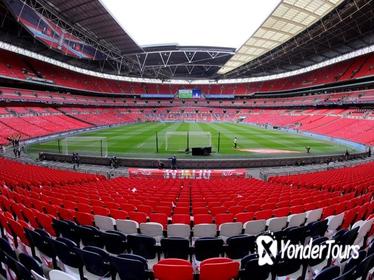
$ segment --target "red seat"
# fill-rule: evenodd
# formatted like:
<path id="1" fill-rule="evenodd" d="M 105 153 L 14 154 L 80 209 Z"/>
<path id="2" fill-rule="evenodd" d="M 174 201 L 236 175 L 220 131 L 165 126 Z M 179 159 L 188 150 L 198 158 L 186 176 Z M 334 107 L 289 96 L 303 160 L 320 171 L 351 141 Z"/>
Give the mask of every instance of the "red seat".
<path id="1" fill-rule="evenodd" d="M 80 212 L 92 213 L 92 207 L 90 205 L 81 203 L 77 205 L 77 210 Z"/>
<path id="2" fill-rule="evenodd" d="M 38 213 L 37 216 L 37 220 L 41 227 L 42 227 L 50 234 L 54 236 L 56 236 L 56 234 L 55 230 L 52 225 L 54 217 L 50 215 L 42 213 Z"/>
<path id="3" fill-rule="evenodd" d="M 241 206 L 233 206 L 229 208 L 229 212 L 235 215 L 235 214 L 239 213 L 243 211 L 243 207 Z"/>
<path id="4" fill-rule="evenodd" d="M 26 208 L 24 209 L 23 210 L 23 214 L 24 218 L 28 221 L 33 228 L 38 228 L 39 225 L 36 219 L 37 214 L 36 214 L 38 211 L 31 208 Z"/>
<path id="5" fill-rule="evenodd" d="M 213 221 L 213 217 L 209 214 L 196 214 L 198 215 L 194 215 L 194 223 L 195 225 L 205 223 L 212 223 Z"/>
<path id="6" fill-rule="evenodd" d="M 265 220 L 271 218 L 272 216 L 272 210 L 270 209 L 266 210 L 263 210 L 255 212 L 255 216 L 256 220 L 265 219 Z"/>
<path id="7" fill-rule="evenodd" d="M 194 215 L 199 214 L 209 214 L 209 212 L 208 208 L 204 207 L 195 207 L 197 208 L 193 208 L 192 211 Z"/>
<path id="8" fill-rule="evenodd" d="M 94 215 L 90 214 L 91 213 L 80 212 L 76 212 L 76 218 L 77 222 L 81 225 L 88 225 L 92 226 L 94 223 Z"/>
<path id="9" fill-rule="evenodd" d="M 146 213 L 148 216 L 152 211 L 152 207 L 148 205 L 138 205 L 137 207 L 137 211 Z"/>
<path id="10" fill-rule="evenodd" d="M 173 213 L 176 214 L 189 214 L 190 212 L 189 207 L 182 207 L 176 206 L 178 207 L 174 208 Z"/>
<path id="11" fill-rule="evenodd" d="M 99 206 L 93 206 L 93 208 L 92 209 L 94 214 L 96 215 L 109 216 L 110 214 L 110 210 L 107 208 Z"/>
<path id="12" fill-rule="evenodd" d="M 58 208 L 59 217 L 64 220 L 74 221 L 75 219 L 75 215 L 76 211 L 69 209 L 62 208 Z"/>
<path id="13" fill-rule="evenodd" d="M 323 208 L 322 219 L 325 219 L 327 217 L 335 214 L 335 206 L 328 206 Z"/>
<path id="14" fill-rule="evenodd" d="M 217 225 L 218 225 L 229 222 L 233 222 L 234 216 L 233 214 L 229 213 L 224 213 L 222 214 L 217 214 L 215 217 L 215 221 Z"/>
<path id="15" fill-rule="evenodd" d="M 192 280 L 193 278 L 193 269 L 191 263 L 188 261 L 180 259 L 163 259 L 153 266 L 154 275 L 155 279 L 162 280 L 176 280 L 174 279 L 183 280 Z"/>
<path id="16" fill-rule="evenodd" d="M 272 211 L 272 215 L 275 217 L 281 217 L 288 216 L 290 211 L 288 207 L 286 207 L 282 208 L 275 209 Z"/>
<path id="17" fill-rule="evenodd" d="M 240 212 L 242 213 L 237 213 L 234 217 L 237 222 L 240 222 L 244 224 L 246 222 L 250 221 L 254 219 L 254 213 L 252 212 Z"/>
<path id="18" fill-rule="evenodd" d="M 135 221 L 139 223 L 143 223 L 147 222 L 147 214 L 143 212 L 139 212 L 131 211 L 133 212 L 129 212 L 129 217 L 130 219 Z"/>
<path id="19" fill-rule="evenodd" d="M 304 212 L 304 207 L 301 205 L 297 206 L 293 206 L 289 208 L 290 213 L 293 214 L 299 214 Z"/>
<path id="20" fill-rule="evenodd" d="M 228 258 L 213 258 L 202 261 L 200 265 L 200 275 L 199 279 L 202 280 L 231 280 L 237 277 L 239 272 L 239 262 L 236 262 Z"/>
<path id="21" fill-rule="evenodd" d="M 111 209 L 110 212 L 111 217 L 113 217 L 115 219 L 127 219 L 128 215 L 128 212 L 123 210 Z"/>
<path id="22" fill-rule="evenodd" d="M 171 205 L 169 206 L 157 206 L 154 208 L 154 212 L 159 213 L 163 213 L 167 215 L 168 216 L 170 215 L 171 211 Z"/>
<path id="23" fill-rule="evenodd" d="M 344 229 L 349 229 L 355 219 L 356 215 L 356 211 L 355 209 L 351 209 L 344 212 L 344 217 L 343 222 L 341 226 Z"/>
<path id="24" fill-rule="evenodd" d="M 219 207 L 213 207 L 210 209 L 212 214 L 214 215 L 226 213 L 226 211 L 227 209 L 221 206 L 217 206 Z"/>
<path id="25" fill-rule="evenodd" d="M 29 227 L 24 221 L 20 221 L 20 222 L 10 219 L 9 221 L 8 219 L 9 225 L 9 227 L 11 231 L 15 241 L 16 241 L 17 236 L 23 244 L 28 245 L 29 245 L 29 242 L 26 236 L 24 231 L 24 227 L 30 228 Z M 18 246 L 18 242 L 16 242 L 17 247 Z M 22 222 L 24 223 L 21 223 Z"/>
<path id="26" fill-rule="evenodd" d="M 166 214 L 162 213 L 151 213 L 149 217 L 151 222 L 155 222 L 160 223 L 165 229 L 168 223 L 168 216 Z"/>
<path id="27" fill-rule="evenodd" d="M 186 214 L 174 214 L 172 217 L 172 223 L 180 223 L 190 225 L 190 215 Z"/>

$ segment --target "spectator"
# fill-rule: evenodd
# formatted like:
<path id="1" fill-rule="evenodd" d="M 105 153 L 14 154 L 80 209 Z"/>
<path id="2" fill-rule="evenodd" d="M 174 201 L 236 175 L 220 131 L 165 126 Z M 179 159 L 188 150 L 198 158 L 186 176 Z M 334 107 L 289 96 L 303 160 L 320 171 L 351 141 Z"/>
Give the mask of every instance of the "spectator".
<path id="1" fill-rule="evenodd" d="M 76 170 L 74 169 L 79 168 L 80 162 L 80 158 L 78 153 L 73 153 L 72 157 L 73 169 Z"/>
<path id="2" fill-rule="evenodd" d="M 177 159 L 175 155 L 174 155 L 170 158 L 169 158 L 171 161 L 171 168 L 173 169 L 177 169 Z"/>
<path id="3" fill-rule="evenodd" d="M 311 149 L 311 147 L 309 146 L 307 146 L 306 149 L 307 154 L 309 154 Z"/>
<path id="4" fill-rule="evenodd" d="M 118 161 L 116 157 L 117 156 L 115 156 L 111 158 L 110 163 L 110 168 L 114 168 L 114 169 L 118 168 Z"/>

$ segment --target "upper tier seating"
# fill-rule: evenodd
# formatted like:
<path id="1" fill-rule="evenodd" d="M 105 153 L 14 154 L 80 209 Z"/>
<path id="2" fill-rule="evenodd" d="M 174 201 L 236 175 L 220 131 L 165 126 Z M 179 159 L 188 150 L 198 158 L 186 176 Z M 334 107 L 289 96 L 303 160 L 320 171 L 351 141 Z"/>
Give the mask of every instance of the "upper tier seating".
<path id="1" fill-rule="evenodd" d="M 136 95 L 150 93 L 154 93 L 175 94 L 179 88 L 201 88 L 204 94 L 249 94 L 257 92 L 266 92 L 281 91 L 308 87 L 370 76 L 374 75 L 374 54 L 369 54 L 355 58 L 306 73 L 297 76 L 270 81 L 239 84 L 215 85 L 217 84 L 203 85 L 165 85 L 138 83 L 123 82 L 98 78 L 74 72 L 49 64 L 2 50 L 0 53 L 0 75 L 13 78 L 25 80 L 36 77 L 51 81 L 55 84 L 63 87 L 94 92 L 107 93 L 124 93 Z"/>

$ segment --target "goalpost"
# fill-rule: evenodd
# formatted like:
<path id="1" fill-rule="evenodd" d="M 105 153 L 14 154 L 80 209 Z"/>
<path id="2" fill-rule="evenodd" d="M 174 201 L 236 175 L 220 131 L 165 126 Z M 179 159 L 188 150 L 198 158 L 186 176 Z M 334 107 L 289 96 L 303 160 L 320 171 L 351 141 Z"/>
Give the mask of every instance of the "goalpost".
<path id="1" fill-rule="evenodd" d="M 190 131 L 182 132 L 175 131 L 171 132 L 165 132 L 165 151 L 176 152 L 185 151 L 187 148 L 190 149 L 197 147 L 211 147 L 212 144 L 211 139 L 211 132 L 195 131 Z"/>
<path id="2" fill-rule="evenodd" d="M 78 153 L 82 155 L 91 155 L 95 156 L 108 157 L 108 146 L 106 137 L 91 137 L 77 136 L 75 137 L 67 137 L 60 141 L 62 150 L 61 148 L 62 153 L 66 155 L 74 153 Z"/>

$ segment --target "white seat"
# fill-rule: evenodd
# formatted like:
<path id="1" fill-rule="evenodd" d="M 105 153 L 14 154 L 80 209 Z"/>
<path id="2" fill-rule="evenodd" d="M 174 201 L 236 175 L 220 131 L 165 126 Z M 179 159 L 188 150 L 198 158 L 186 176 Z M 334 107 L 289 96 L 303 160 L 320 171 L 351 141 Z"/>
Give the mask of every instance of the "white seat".
<path id="1" fill-rule="evenodd" d="M 203 224 L 198 224 L 193 227 L 192 232 L 193 230 L 193 235 L 192 239 L 193 241 L 199 238 L 204 237 L 216 237 L 217 233 L 217 228 L 216 224 L 207 224 L 201 223 Z"/>
<path id="2" fill-rule="evenodd" d="M 326 236 L 330 238 L 330 237 L 334 235 L 338 227 L 342 224 L 344 217 L 344 212 L 341 213 L 337 215 L 333 215 L 326 218 L 328 221 L 328 226 L 326 234 Z"/>
<path id="3" fill-rule="evenodd" d="M 96 226 L 101 230 L 105 231 L 114 230 L 114 227 L 116 223 L 115 221 L 116 220 L 111 217 L 99 215 L 94 215 L 94 221 Z"/>
<path id="4" fill-rule="evenodd" d="M 116 222 L 117 230 L 127 235 L 130 234 L 137 234 L 139 225 L 136 221 L 130 220 L 117 219 Z"/>
<path id="5" fill-rule="evenodd" d="M 266 225 L 266 220 L 262 219 L 261 220 L 257 220 L 249 221 L 244 224 L 244 233 L 248 235 L 256 235 L 260 233 L 265 231 Z"/>
<path id="6" fill-rule="evenodd" d="M 306 222 L 305 224 L 307 225 L 313 222 L 320 220 L 320 217 L 321 219 L 323 209 L 321 208 L 318 209 L 310 210 L 306 212 Z"/>
<path id="7" fill-rule="evenodd" d="M 31 273 L 35 280 L 47 280 L 47 278 L 44 278 L 46 277 L 40 275 L 33 270 L 31 270 Z"/>
<path id="8" fill-rule="evenodd" d="M 294 227 L 301 226 L 305 221 L 306 215 L 305 213 L 301 213 L 299 214 L 292 214 L 288 216 L 288 227 Z"/>
<path id="9" fill-rule="evenodd" d="M 354 245 L 359 245 L 361 248 L 364 244 L 364 241 L 366 236 L 369 232 L 373 224 L 374 220 L 374 219 L 369 219 L 371 220 L 362 221 L 358 221 L 361 223 L 356 222 L 353 226 L 352 228 L 359 226 L 358 234 L 354 242 Z"/>
<path id="10" fill-rule="evenodd" d="M 71 275 L 70 275 L 65 272 L 58 270 L 52 270 L 49 272 L 49 276 L 50 280 L 79 280 Z"/>
<path id="11" fill-rule="evenodd" d="M 272 232 L 276 232 L 280 231 L 286 227 L 287 225 L 288 217 L 275 217 L 267 220 L 266 223 L 268 227 L 267 229 Z"/>
<path id="12" fill-rule="evenodd" d="M 147 222 L 145 223 L 140 223 L 139 227 L 140 229 L 141 234 L 143 234 L 155 238 L 158 244 L 163 237 L 163 227 L 160 223 L 152 222 Z"/>
<path id="13" fill-rule="evenodd" d="M 189 239 L 189 238 L 191 234 L 191 230 L 189 225 L 185 224 L 175 223 L 177 224 L 168 224 L 167 227 L 167 236 L 170 237 L 179 237 Z"/>
<path id="14" fill-rule="evenodd" d="M 241 222 L 227 222 L 229 223 L 224 223 L 219 226 L 219 237 L 222 238 L 226 243 L 227 238 L 234 236 L 240 235 L 242 233 L 243 225 Z"/>

